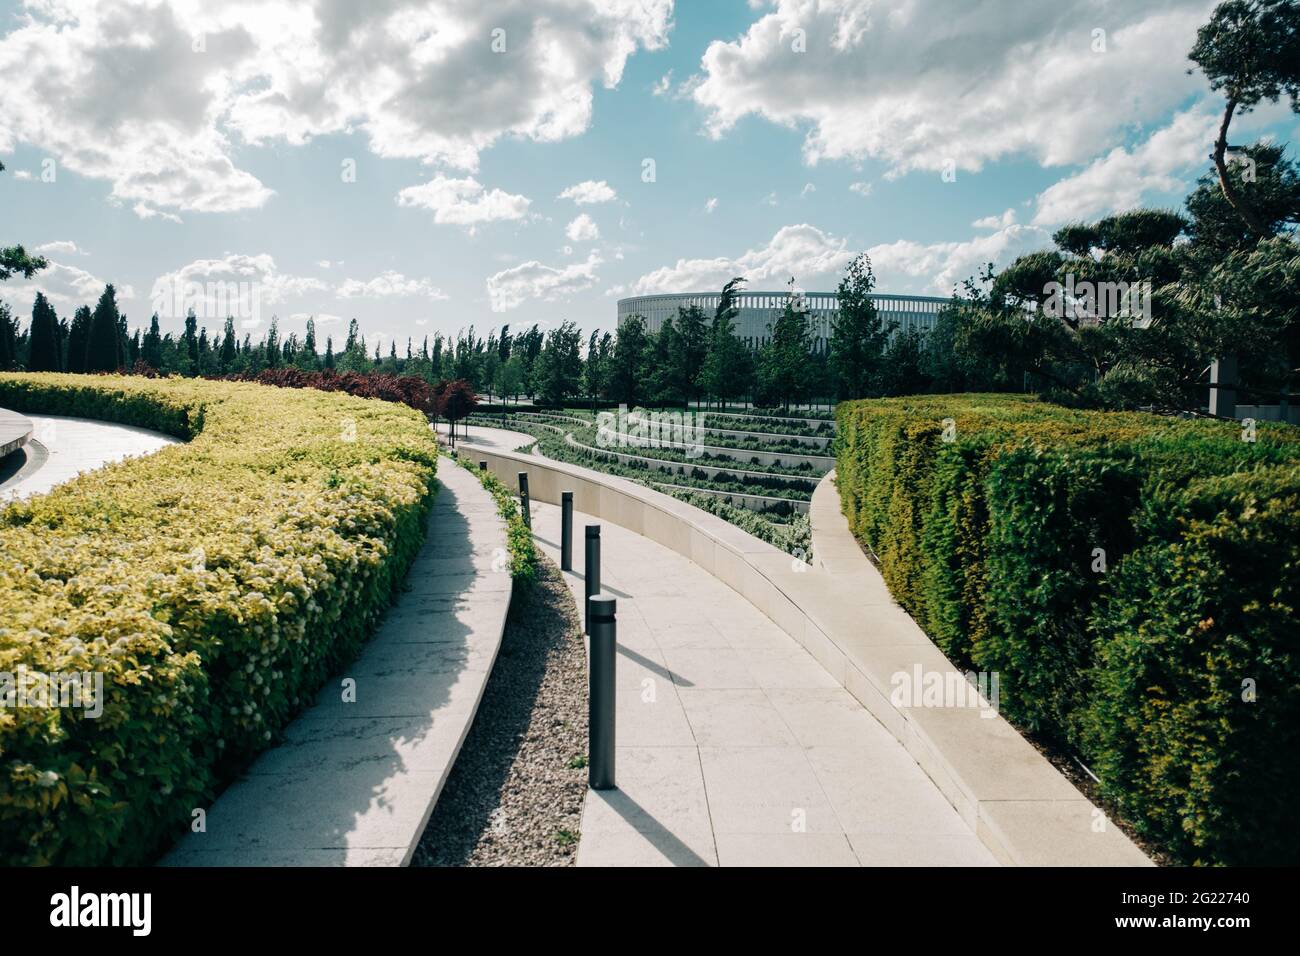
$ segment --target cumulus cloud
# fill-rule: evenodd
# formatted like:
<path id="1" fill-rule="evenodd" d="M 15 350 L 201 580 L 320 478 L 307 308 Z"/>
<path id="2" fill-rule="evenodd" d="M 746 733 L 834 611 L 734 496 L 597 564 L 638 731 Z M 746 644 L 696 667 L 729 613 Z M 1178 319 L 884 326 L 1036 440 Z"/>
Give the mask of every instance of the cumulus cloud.
<path id="1" fill-rule="evenodd" d="M 805 130 L 805 160 L 874 158 L 889 163 L 892 175 L 916 169 L 941 170 L 949 162 L 970 171 L 1002 157 L 1027 155 L 1046 165 L 1081 163 L 1093 158 L 1133 124 L 1155 120 L 1204 88 L 1204 79 L 1186 75 L 1186 54 L 1215 0 L 1163 0 L 1142 4 L 1115 4 L 1094 0 L 1012 0 L 992 6 L 953 0 L 916 0 L 887 4 L 874 0 L 778 0 L 735 41 L 713 41 L 706 50 L 691 96 L 707 110 L 707 131 L 718 137 L 751 113 L 781 125 Z M 807 53 L 794 52 L 796 29 L 805 31 Z M 1105 51 L 1097 50 L 1095 29 L 1104 30 Z"/>
<path id="2" fill-rule="evenodd" d="M 278 268 L 273 257 L 266 253 L 251 255 L 229 253 L 219 258 L 199 259 L 158 277 L 152 286 L 150 308 L 162 318 L 180 318 L 191 308 L 200 319 L 224 319 L 228 314 L 254 323 L 253 328 L 261 318 L 260 310 L 262 305 L 273 305 L 313 292 L 325 291 L 328 287 L 320 279 L 283 273 Z"/>
<path id="3" fill-rule="evenodd" d="M 46 268 L 35 274 L 31 280 L 20 282 L 11 282 L 0 288 L 0 298 L 10 304 L 17 315 L 29 315 L 37 292 L 43 292 L 59 313 L 66 315 L 84 304 L 93 308 L 109 281 L 78 267 L 50 260 Z M 134 288 L 129 285 L 114 285 L 119 304 L 124 304 L 135 298 Z"/>
<path id="4" fill-rule="evenodd" d="M 587 242 L 599 239 L 599 228 L 589 215 L 584 213 L 579 215 L 567 225 L 565 235 L 571 242 Z"/>
<path id="5" fill-rule="evenodd" d="M 855 182 L 849 185 L 849 190 L 865 198 L 871 195 L 873 188 L 873 184 L 868 182 Z"/>
<path id="6" fill-rule="evenodd" d="M 1008 208 L 1002 214 L 983 217 L 972 222 L 973 227 L 979 229 L 1002 229 L 1016 222 L 1016 214 L 1014 208 Z"/>
<path id="7" fill-rule="evenodd" d="M 447 295 L 427 279 L 408 278 L 401 273 L 392 270 L 388 270 L 369 280 L 346 279 L 337 287 L 336 294 L 342 298 L 423 297 L 436 300 L 447 299 Z"/>
<path id="8" fill-rule="evenodd" d="M 583 133 L 591 121 L 594 85 L 617 86 L 631 54 L 664 46 L 671 24 L 672 0 L 388 0 L 362 4 L 314 0 L 211 0 L 205 3 L 158 3 L 151 0 L 45 0 L 27 5 L 16 26 L 0 40 L 0 145 L 28 143 L 54 156 L 61 168 L 109 183 L 116 201 L 145 204 L 140 209 L 218 212 L 260 207 L 273 190 L 236 164 L 235 145 L 287 142 L 296 146 L 324 134 L 358 132 L 377 156 L 418 159 L 474 171 L 480 151 L 508 135 L 548 143 Z M 493 31 L 500 28 L 505 53 L 493 51 Z"/>
<path id="9" fill-rule="evenodd" d="M 80 251 L 74 241 L 68 240 L 56 240 L 39 245 L 35 247 L 35 252 L 42 255 L 75 254 Z"/>
<path id="10" fill-rule="evenodd" d="M 867 250 L 881 290 L 903 294 L 949 295 L 967 278 L 977 275 L 987 263 L 992 262 L 997 267 L 1004 266 L 1018 256 L 1038 249 L 1053 247 L 1049 232 L 1036 226 L 1012 223 L 967 240 L 926 243 L 903 240 L 871 247 Z"/>
<path id="11" fill-rule="evenodd" d="M 1170 123 L 1131 149 L 1117 147 L 1079 172 L 1055 183 L 1038 195 L 1034 223 L 1040 225 L 1052 225 L 1075 219 L 1087 219 L 1138 207 L 1145 193 L 1176 190 L 1183 185 L 1187 174 L 1196 167 L 1202 167 L 1215 135 L 1218 118 L 1203 108 L 1179 112 Z"/>
<path id="12" fill-rule="evenodd" d="M 527 214 L 531 201 L 525 196 L 507 193 L 500 189 L 487 190 L 476 180 L 471 177 L 459 179 L 438 175 L 428 182 L 402 189 L 398 195 L 398 205 L 419 207 L 431 210 L 437 223 L 470 226 L 496 221 L 523 219 Z"/>
<path id="13" fill-rule="evenodd" d="M 597 181 L 588 180 L 569 187 L 562 191 L 557 198 L 570 200 L 579 205 L 601 203 L 611 201 L 617 198 L 616 192 L 605 180 Z"/>
<path id="14" fill-rule="evenodd" d="M 711 197 L 705 202 L 704 211 L 709 214 L 712 214 L 717 208 L 719 201 L 717 197 Z"/>
<path id="15" fill-rule="evenodd" d="M 592 251 L 586 260 L 559 268 L 548 266 L 534 260 L 501 271 L 489 277 L 486 281 L 492 312 L 508 311 L 530 300 L 553 302 L 565 299 L 578 292 L 591 288 L 597 281 L 596 271 L 603 261 L 598 252 Z"/>
<path id="16" fill-rule="evenodd" d="M 726 257 L 680 259 L 673 265 L 660 268 L 640 277 L 631 286 L 631 295 L 694 292 L 719 288 L 736 275 L 745 277 L 751 287 L 766 280 L 784 281 L 793 274 L 803 287 L 809 287 L 815 277 L 827 277 L 843 268 L 853 256 L 845 240 L 838 239 L 809 224 L 782 226 L 765 246 L 749 250 L 734 258 Z"/>

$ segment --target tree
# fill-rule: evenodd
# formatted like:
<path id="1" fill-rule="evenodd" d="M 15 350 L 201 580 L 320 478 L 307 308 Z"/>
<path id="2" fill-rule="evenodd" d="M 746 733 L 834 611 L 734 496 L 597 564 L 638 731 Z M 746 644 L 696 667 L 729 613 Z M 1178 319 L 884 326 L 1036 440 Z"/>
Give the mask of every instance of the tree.
<path id="1" fill-rule="evenodd" d="M 1215 9 L 1209 22 L 1199 28 L 1196 42 L 1188 56 L 1205 74 L 1213 90 L 1223 92 L 1226 102 L 1212 156 L 1223 196 L 1257 237 L 1268 236 L 1267 224 L 1230 175 L 1227 162 L 1229 128 L 1235 114 L 1249 112 L 1262 101 L 1277 102 L 1284 94 L 1290 98 L 1292 110 L 1300 113 L 1300 6 L 1292 0 L 1227 0 Z"/>
<path id="2" fill-rule="evenodd" d="M 163 365 L 162 344 L 162 336 L 158 317 L 156 313 L 151 317 L 150 329 L 142 341 L 142 359 L 152 369 L 161 370 Z M 228 329 L 233 330 L 230 325 L 231 320 L 228 319 Z M 72 371 L 71 366 L 68 371 Z"/>
<path id="3" fill-rule="evenodd" d="M 0 302 L 0 371 L 7 370 L 17 365 L 17 336 L 18 325 L 7 304 Z"/>
<path id="4" fill-rule="evenodd" d="M 844 400 L 867 397 L 880 391 L 875 381 L 879 374 L 884 350 L 897 323 L 883 321 L 870 296 L 875 283 L 871 262 L 867 254 L 861 254 L 850 262 L 837 288 L 837 315 L 833 322 L 829 344 L 829 360 L 837 398 Z"/>
<path id="5" fill-rule="evenodd" d="M 546 335 L 545 346 L 538 357 L 536 372 L 538 392 L 546 403 L 559 406 L 569 397 L 577 394 L 580 387 L 582 370 L 581 351 L 581 332 L 573 321 L 566 321 Z"/>
<path id="6" fill-rule="evenodd" d="M 608 387 L 610 398 L 629 407 L 635 406 L 645 395 L 645 380 L 647 360 L 650 354 L 651 341 L 646 330 L 645 320 L 640 315 L 631 315 L 617 327 L 609 372 Z"/>
<path id="7" fill-rule="evenodd" d="M 1241 151 L 1250 163 L 1236 162 L 1228 168 L 1229 179 L 1239 194 L 1249 189 L 1252 212 L 1265 231 L 1266 237 L 1276 236 L 1300 220 L 1300 176 L 1295 163 L 1286 157 L 1284 147 L 1273 144 L 1254 144 Z M 1251 229 L 1226 199 L 1215 172 L 1209 171 L 1199 179 L 1197 187 L 1186 199 L 1186 208 L 1191 217 L 1187 232 L 1198 253 L 1213 261 L 1232 251 L 1250 249 L 1261 237 Z"/>
<path id="8" fill-rule="evenodd" d="M 673 378 L 685 401 L 690 402 L 699 399 L 702 375 L 710 344 L 709 326 L 704 311 L 697 306 L 685 308 L 679 308 L 676 324 L 677 333 L 676 348 L 670 357 L 673 364 Z"/>
<path id="9" fill-rule="evenodd" d="M 84 367 L 86 372 L 109 372 L 117 370 L 125 364 L 120 333 L 120 316 L 117 305 L 115 289 L 112 284 L 107 284 L 90 319 L 86 338 Z"/>
<path id="10" fill-rule="evenodd" d="M 200 365 L 200 352 L 197 331 L 197 317 L 191 308 L 187 313 L 184 322 L 183 345 L 185 368 L 185 374 L 191 376 L 199 375 Z"/>
<path id="11" fill-rule="evenodd" d="M 806 397 L 811 383 L 808 374 L 811 341 L 806 314 L 798 308 L 793 295 L 787 297 L 782 312 L 770 328 L 769 340 L 760 353 L 760 386 L 768 404 L 788 406 L 793 402 L 798 403 Z"/>
<path id="12" fill-rule="evenodd" d="M 734 399 L 745 393 L 752 377 L 752 358 L 749 350 L 735 333 L 735 321 L 740 312 L 735 305 L 735 297 L 746 279 L 738 277 L 729 281 L 723 288 L 713 321 L 709 350 L 700 383 L 707 394 L 720 400 L 724 409 L 728 399 Z"/>
<path id="13" fill-rule="evenodd" d="M 228 374 L 233 370 L 237 356 L 237 344 L 235 333 L 233 317 L 227 316 L 224 324 L 222 340 L 220 345 L 218 363 L 219 369 L 222 374 Z"/>
<path id="14" fill-rule="evenodd" d="M 30 331 L 28 369 L 32 371 L 60 371 L 62 367 L 59 345 L 59 332 L 57 315 L 48 300 L 42 292 L 37 292 L 34 303 Z"/>

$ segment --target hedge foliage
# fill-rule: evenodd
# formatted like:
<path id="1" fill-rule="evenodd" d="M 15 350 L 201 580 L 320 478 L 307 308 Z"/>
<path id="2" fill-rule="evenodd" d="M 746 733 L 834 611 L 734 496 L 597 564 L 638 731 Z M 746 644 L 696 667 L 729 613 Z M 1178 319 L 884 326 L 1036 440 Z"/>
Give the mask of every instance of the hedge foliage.
<path id="1" fill-rule="evenodd" d="M 70 708 L 0 708 L 0 862 L 7 864 L 128 864 L 145 862 L 189 827 L 192 809 L 207 806 L 218 786 L 245 766 L 312 697 L 326 677 L 355 653 L 388 605 L 424 538 L 425 520 L 434 494 L 437 448 L 424 416 L 404 406 L 308 389 L 273 391 L 257 384 L 134 377 L 0 374 L 0 405 L 22 411 L 87 417 L 153 428 L 189 441 L 103 468 L 0 511 L 0 671 L 103 672 L 105 693 L 101 718 Z"/>
<path id="2" fill-rule="evenodd" d="M 521 505 L 507 486 L 491 472 L 480 468 L 474 459 L 455 453 L 451 457 L 460 465 L 474 474 L 496 502 L 499 514 L 506 523 L 507 531 L 507 549 L 510 555 L 512 579 L 518 584 L 532 585 L 536 578 L 537 554 L 531 529 L 524 519 Z"/>
<path id="3" fill-rule="evenodd" d="M 874 553 L 892 593 L 955 663 L 1000 674 L 1002 713 L 1016 724 L 1081 753 L 1101 778 L 1103 794 L 1138 828 L 1186 863 L 1300 863 L 1300 759 L 1300 429 L 1260 422 L 1251 442 L 1241 423 L 1072 410 L 1012 396 L 953 395 L 845 403 L 838 408 L 837 482 L 850 528 Z"/>

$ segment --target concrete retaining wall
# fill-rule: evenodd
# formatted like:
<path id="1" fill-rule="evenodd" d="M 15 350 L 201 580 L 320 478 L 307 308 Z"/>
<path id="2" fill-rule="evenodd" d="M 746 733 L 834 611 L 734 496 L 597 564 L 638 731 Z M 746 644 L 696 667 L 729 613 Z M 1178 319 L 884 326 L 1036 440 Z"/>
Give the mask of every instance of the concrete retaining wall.
<path id="1" fill-rule="evenodd" d="M 528 472 L 532 497 L 558 505 L 563 490 L 575 492 L 575 508 L 643 535 L 687 557 L 738 592 L 798 641 L 904 745 L 961 815 L 1002 863 L 1016 865 L 1151 865 L 1145 855 L 1007 722 L 980 701 L 964 706 L 927 704 L 920 691 L 909 704 L 898 695 L 915 677 L 951 685 L 964 680 L 909 616 L 893 602 L 884 584 L 849 533 L 828 475 L 812 499 L 815 569 L 714 516 L 630 481 L 559 462 L 474 447 L 472 452 L 513 488 L 519 471 Z"/>

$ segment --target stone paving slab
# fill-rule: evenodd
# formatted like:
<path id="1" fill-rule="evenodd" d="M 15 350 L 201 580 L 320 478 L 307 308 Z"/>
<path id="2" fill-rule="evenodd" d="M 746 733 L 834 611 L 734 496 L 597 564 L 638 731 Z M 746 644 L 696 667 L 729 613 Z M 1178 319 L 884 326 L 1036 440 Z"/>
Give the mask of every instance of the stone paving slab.
<path id="1" fill-rule="evenodd" d="M 468 732 L 501 643 L 512 588 L 508 567 L 493 571 L 492 555 L 505 547 L 506 531 L 492 498 L 473 475 L 446 459 L 439 462 L 440 488 L 429 518 L 429 534 L 407 578 L 407 588 L 356 661 L 325 685 L 314 704 L 287 728 L 283 742 L 263 755 L 208 808 L 206 832 L 187 834 L 162 861 L 164 865 L 211 866 L 406 866 Z M 343 701 L 342 679 L 355 679 L 356 702 Z"/>
<path id="2" fill-rule="evenodd" d="M 579 512 L 575 514 L 575 572 L 564 574 L 577 602 L 583 597 L 583 526 L 595 522 L 602 526 L 602 585 L 618 597 L 617 790 L 586 795 L 577 860 L 579 866 L 855 865 L 893 860 L 902 844 L 916 863 L 931 865 L 994 865 L 993 857 L 898 741 L 803 648 L 740 594 L 685 557 L 641 535 Z M 534 536 L 543 550 L 558 563 L 559 508 L 533 501 Z M 870 837 L 883 833 L 897 839 L 883 849 L 870 844 Z M 858 837 L 872 850 L 864 860 L 853 847 Z"/>

